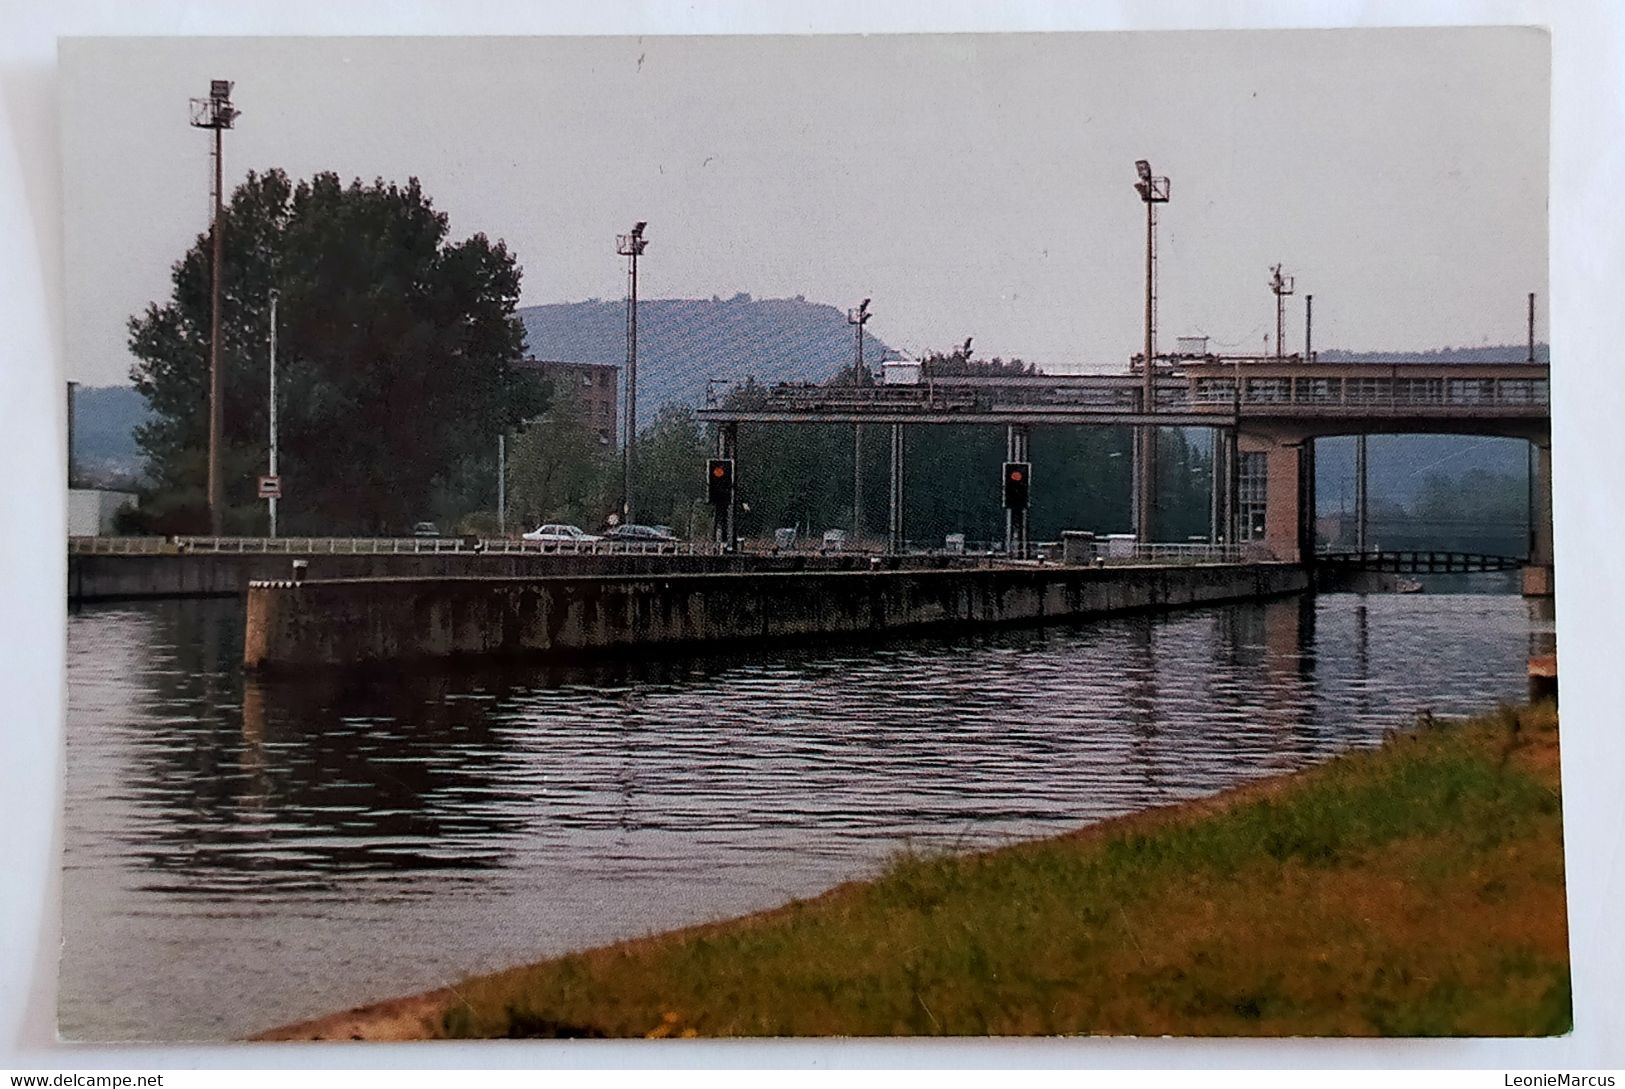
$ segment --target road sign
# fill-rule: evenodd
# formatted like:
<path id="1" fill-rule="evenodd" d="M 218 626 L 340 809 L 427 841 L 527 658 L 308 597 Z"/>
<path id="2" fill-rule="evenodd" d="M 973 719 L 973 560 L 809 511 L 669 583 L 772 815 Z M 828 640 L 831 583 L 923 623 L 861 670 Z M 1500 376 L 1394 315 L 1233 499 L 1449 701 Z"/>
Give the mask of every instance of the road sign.
<path id="1" fill-rule="evenodd" d="M 258 497 L 264 499 L 277 499 L 282 497 L 280 475 L 261 475 L 258 479 Z"/>

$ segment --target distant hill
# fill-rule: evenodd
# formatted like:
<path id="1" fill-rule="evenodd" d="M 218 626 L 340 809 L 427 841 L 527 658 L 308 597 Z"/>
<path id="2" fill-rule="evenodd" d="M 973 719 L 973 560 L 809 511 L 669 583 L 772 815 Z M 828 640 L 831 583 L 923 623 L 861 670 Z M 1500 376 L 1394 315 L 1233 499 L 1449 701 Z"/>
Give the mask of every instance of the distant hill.
<path id="1" fill-rule="evenodd" d="M 1314 353 L 1320 362 L 1392 362 L 1398 360 L 1434 363 L 1468 363 L 1523 362 L 1527 360 L 1528 348 L 1526 344 L 1512 345 L 1489 345 L 1469 348 L 1457 347 L 1419 351 L 1350 352 L 1341 350 L 1323 350 Z M 1550 361 L 1549 346 L 1538 341 L 1535 346 L 1535 362 L 1546 363 Z"/>
<path id="2" fill-rule="evenodd" d="M 144 458 L 136 444 L 134 432 L 150 415 L 145 399 L 131 386 L 89 387 L 81 386 L 76 390 L 74 420 L 75 470 L 78 478 L 88 484 L 129 483 L 140 479 L 145 473 Z"/>
<path id="3" fill-rule="evenodd" d="M 639 301 L 638 417 L 645 427 L 665 404 L 701 405 L 709 378 L 735 382 L 754 377 L 758 382 L 823 381 L 854 362 L 854 334 L 843 310 L 802 298 L 758 299 L 742 292 L 728 299 L 652 299 Z M 541 359 L 617 364 L 624 368 L 626 353 L 625 302 L 617 299 L 525 307 L 518 311 L 526 329 L 529 354 Z M 873 365 L 890 349 L 878 338 L 865 333 L 865 361 Z"/>

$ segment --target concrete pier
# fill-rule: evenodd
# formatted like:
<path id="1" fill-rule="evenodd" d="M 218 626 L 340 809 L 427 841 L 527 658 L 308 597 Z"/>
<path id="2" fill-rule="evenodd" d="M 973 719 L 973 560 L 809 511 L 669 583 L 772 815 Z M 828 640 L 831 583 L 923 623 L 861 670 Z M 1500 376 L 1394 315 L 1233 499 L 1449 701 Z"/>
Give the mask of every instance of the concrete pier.
<path id="1" fill-rule="evenodd" d="M 1310 583 L 1305 568 L 1289 563 L 1083 569 L 1022 567 L 984 569 L 522 577 L 384 578 L 249 584 L 244 649 L 245 667 L 266 670 L 482 657 L 591 654 L 645 648 L 869 636 L 902 631 L 952 630 L 1077 618 L 1104 613 L 1273 596 L 1305 591 Z"/>

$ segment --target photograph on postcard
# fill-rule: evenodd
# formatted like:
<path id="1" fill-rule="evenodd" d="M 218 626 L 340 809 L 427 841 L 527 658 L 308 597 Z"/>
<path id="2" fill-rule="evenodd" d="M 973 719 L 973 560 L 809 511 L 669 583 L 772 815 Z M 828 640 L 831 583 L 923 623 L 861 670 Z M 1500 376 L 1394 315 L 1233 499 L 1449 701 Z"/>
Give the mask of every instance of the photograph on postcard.
<path id="1" fill-rule="evenodd" d="M 1547 300 L 1550 38 L 1534 27 L 1295 31 L 526 38 L 79 38 L 60 42 L 68 482 L 66 767 L 58 1033 L 80 1041 L 775 1036 L 1545 1036 L 1571 1029 L 1556 705 Z"/>

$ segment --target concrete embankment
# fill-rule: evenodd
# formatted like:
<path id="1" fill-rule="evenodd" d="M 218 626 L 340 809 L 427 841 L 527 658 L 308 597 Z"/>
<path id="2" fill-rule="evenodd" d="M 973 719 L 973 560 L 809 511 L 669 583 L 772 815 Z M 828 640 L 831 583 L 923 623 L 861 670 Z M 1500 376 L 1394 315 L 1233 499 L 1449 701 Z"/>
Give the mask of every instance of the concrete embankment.
<path id="1" fill-rule="evenodd" d="M 625 553 L 479 553 L 462 551 L 438 553 L 254 553 L 68 554 L 67 598 L 74 603 L 155 598 L 245 595 L 250 581 L 289 578 L 294 559 L 307 563 L 307 577 L 321 580 L 394 577 L 437 578 L 457 576 L 506 577 L 566 575 L 637 575 L 663 572 L 702 573 L 760 570 L 834 570 L 868 568 L 869 558 L 861 555 L 673 555 Z M 920 558 L 947 564 L 950 557 Z"/>
<path id="2" fill-rule="evenodd" d="M 1168 567 L 1068 568 L 1009 567 L 984 569 L 587 576 L 405 578 L 253 583 L 248 590 L 244 661 L 250 669 L 276 669 L 457 658 L 610 652 L 629 649 L 835 637 L 853 638 L 902 631 L 949 630 L 1074 618 L 1133 609 L 1171 607 L 1302 592 L 1310 581 L 1301 565 L 1267 563 Z"/>

